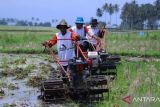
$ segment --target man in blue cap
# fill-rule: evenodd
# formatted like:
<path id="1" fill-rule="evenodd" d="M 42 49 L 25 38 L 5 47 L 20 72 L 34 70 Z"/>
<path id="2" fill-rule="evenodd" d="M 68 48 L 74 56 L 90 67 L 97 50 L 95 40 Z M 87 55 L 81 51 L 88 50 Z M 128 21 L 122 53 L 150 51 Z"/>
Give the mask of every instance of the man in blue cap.
<path id="1" fill-rule="evenodd" d="M 76 26 L 74 26 L 69 29 L 69 31 L 73 32 L 78 36 L 80 37 L 80 41 L 79 42 L 81 48 L 85 53 L 89 47 L 89 43 L 86 41 L 83 40 L 86 39 L 86 34 L 91 35 L 92 35 L 89 31 L 87 27 L 87 26 L 84 25 L 84 22 L 83 17 L 77 17 L 75 22 Z"/>

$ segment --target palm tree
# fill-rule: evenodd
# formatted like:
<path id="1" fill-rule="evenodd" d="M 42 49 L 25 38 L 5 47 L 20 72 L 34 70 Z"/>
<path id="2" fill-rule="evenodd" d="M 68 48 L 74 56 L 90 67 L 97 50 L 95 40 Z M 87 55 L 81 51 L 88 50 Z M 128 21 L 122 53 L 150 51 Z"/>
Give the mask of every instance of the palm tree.
<path id="1" fill-rule="evenodd" d="M 33 22 L 35 18 L 33 17 L 31 19 Z"/>
<path id="2" fill-rule="evenodd" d="M 110 25 L 111 23 L 111 17 L 114 12 L 114 6 L 111 4 L 109 4 L 107 10 L 110 16 Z"/>
<path id="3" fill-rule="evenodd" d="M 119 8 L 118 4 L 115 4 L 114 6 L 114 10 L 116 14 L 116 26 L 117 24 L 117 13 L 119 12 Z"/>
<path id="4" fill-rule="evenodd" d="M 107 19 L 106 14 L 108 11 L 108 4 L 106 2 L 102 7 L 103 12 L 105 12 L 105 20 L 107 24 Z"/>
<path id="5" fill-rule="evenodd" d="M 96 16 L 100 18 L 101 16 L 102 18 L 103 12 L 100 8 L 99 8 L 97 8 L 96 12 Z"/>
<path id="6" fill-rule="evenodd" d="M 157 12 L 158 20 L 160 19 L 160 0 L 156 0 L 154 4 L 155 4 L 156 12 Z"/>
<path id="7" fill-rule="evenodd" d="M 37 23 L 39 20 L 39 18 L 36 18 Z"/>
<path id="8" fill-rule="evenodd" d="M 129 3 L 125 3 L 122 9 L 121 15 L 120 18 L 124 21 L 121 23 L 124 27 L 125 28 L 129 28 L 129 18 L 131 11 L 130 12 L 131 8 L 130 10 L 130 4 Z"/>

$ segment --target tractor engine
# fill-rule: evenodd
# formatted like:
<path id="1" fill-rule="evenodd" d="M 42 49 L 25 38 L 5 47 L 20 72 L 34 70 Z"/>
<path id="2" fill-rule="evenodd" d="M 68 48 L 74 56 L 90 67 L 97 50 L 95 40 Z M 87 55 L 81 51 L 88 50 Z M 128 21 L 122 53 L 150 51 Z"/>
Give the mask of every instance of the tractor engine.
<path id="1" fill-rule="evenodd" d="M 95 73 L 98 69 L 99 61 L 99 57 L 98 52 L 92 51 L 94 52 L 88 52 L 88 57 L 91 61 L 92 59 L 92 65 L 91 69 L 92 73 Z"/>
<path id="2" fill-rule="evenodd" d="M 84 61 L 80 59 L 73 59 L 69 61 L 69 64 L 68 62 L 71 77 L 72 85 L 74 88 L 82 88 L 79 86 L 82 86 L 83 88 L 85 79 L 89 74 L 88 66 L 87 62 Z"/>
<path id="3" fill-rule="evenodd" d="M 114 61 L 110 60 L 108 60 L 109 55 L 105 53 L 102 52 L 98 54 L 100 54 L 100 61 L 99 66 L 100 70 L 105 71 L 108 69 L 116 69 L 116 66 Z"/>

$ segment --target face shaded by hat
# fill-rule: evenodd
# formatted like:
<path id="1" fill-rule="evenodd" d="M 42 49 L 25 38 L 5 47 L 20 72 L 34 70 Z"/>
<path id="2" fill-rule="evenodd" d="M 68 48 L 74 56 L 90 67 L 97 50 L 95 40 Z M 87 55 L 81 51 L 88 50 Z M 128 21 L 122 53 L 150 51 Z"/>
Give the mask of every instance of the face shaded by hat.
<path id="1" fill-rule="evenodd" d="M 67 23 L 63 18 L 56 27 L 57 29 L 61 29 L 62 27 L 67 29 L 70 28 Z"/>
<path id="2" fill-rule="evenodd" d="M 92 27 L 96 27 L 98 23 L 97 20 L 98 19 L 92 19 L 91 22 Z"/>
<path id="3" fill-rule="evenodd" d="M 92 19 L 91 22 L 91 24 L 98 24 L 98 23 L 97 19 Z"/>
<path id="4" fill-rule="evenodd" d="M 83 17 L 77 17 L 75 22 L 77 29 L 81 29 L 83 26 L 84 22 Z"/>

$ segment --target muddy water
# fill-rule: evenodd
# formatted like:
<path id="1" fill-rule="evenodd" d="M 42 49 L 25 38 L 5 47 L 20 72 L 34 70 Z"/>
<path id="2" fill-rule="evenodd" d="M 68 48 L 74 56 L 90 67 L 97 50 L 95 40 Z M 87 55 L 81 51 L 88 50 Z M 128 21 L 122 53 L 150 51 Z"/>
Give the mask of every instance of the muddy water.
<path id="1" fill-rule="evenodd" d="M 5 76 L 1 74 L 0 75 L 0 83 L 2 83 L 6 84 L 6 86 L 0 85 L 0 90 L 1 88 L 4 92 L 5 93 L 3 97 L 0 98 L 0 107 L 2 107 L 5 105 L 16 105 L 16 107 L 55 107 L 64 107 L 64 105 L 60 104 L 55 105 L 53 104 L 46 104 L 37 98 L 40 94 L 39 87 L 34 87 L 26 85 L 26 83 L 27 79 L 34 75 L 39 75 L 39 72 L 40 74 L 42 70 L 40 68 L 41 65 L 47 66 L 49 65 L 54 68 L 56 68 L 56 64 L 52 61 L 51 57 L 47 55 L 34 54 L 4 54 L 0 53 L 0 72 L 2 72 L 7 67 L 10 69 L 17 67 L 22 69 L 28 66 L 28 65 L 32 65 L 36 66 L 32 69 L 31 70 L 30 74 L 26 77 L 25 78 L 16 80 L 15 77 L 16 76 Z M 9 85 L 7 84 L 11 84 L 13 88 L 9 88 Z"/>
<path id="2" fill-rule="evenodd" d="M 38 100 L 37 99 L 37 95 L 39 95 L 39 92 L 37 88 L 35 88 L 29 87 L 25 85 L 25 80 L 13 80 L 13 78 L 6 78 L 6 82 L 14 84 L 14 85 L 19 88 L 14 90 L 5 89 L 4 92 L 5 90 L 5 94 L 4 99 L 3 97 L 0 101 L 0 106 L 4 105 L 5 104 L 11 104 L 22 105 L 26 105 L 26 106 L 28 105 L 33 106 L 39 104 Z"/>

